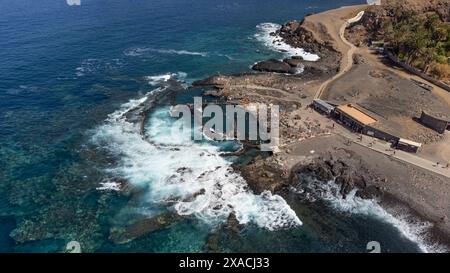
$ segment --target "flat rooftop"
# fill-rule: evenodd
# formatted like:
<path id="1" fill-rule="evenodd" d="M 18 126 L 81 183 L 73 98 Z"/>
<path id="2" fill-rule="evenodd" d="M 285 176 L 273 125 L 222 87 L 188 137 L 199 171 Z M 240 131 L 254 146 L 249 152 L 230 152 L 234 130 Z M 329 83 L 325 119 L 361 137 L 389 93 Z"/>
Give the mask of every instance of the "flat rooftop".
<path id="1" fill-rule="evenodd" d="M 342 112 L 349 116 L 360 123 L 364 125 L 368 125 L 377 122 L 377 120 L 368 115 L 364 113 L 360 110 L 354 107 L 354 106 L 350 104 L 347 104 L 343 105 L 339 105 L 337 108 Z"/>

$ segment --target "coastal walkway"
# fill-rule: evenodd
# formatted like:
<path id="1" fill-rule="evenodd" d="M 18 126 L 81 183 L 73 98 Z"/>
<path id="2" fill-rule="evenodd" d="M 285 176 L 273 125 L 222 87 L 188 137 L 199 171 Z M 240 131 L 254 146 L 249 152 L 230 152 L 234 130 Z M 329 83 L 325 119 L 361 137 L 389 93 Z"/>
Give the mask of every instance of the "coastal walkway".
<path id="1" fill-rule="evenodd" d="M 387 156 L 390 158 L 404 162 L 427 170 L 440 175 L 450 178 L 450 167 L 446 167 L 447 162 L 434 162 L 424 158 L 420 157 L 415 154 L 410 153 L 399 150 L 393 149 L 390 143 L 368 136 L 364 135 L 358 135 L 348 131 L 344 128 L 341 130 L 338 129 L 338 134 L 344 137 L 349 140 L 353 143 L 367 148 Z"/>

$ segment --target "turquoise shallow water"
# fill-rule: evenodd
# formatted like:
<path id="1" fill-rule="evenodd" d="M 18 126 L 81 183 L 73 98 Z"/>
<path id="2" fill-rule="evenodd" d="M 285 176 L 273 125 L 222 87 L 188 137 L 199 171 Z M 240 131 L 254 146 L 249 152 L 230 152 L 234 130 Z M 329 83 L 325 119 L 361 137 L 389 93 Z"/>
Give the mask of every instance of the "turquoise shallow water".
<path id="1" fill-rule="evenodd" d="M 317 12 L 344 5 L 359 4 L 364 1 L 354 0 L 329 1 L 325 0 L 280 1 L 258 0 L 207 0 L 185 1 L 181 0 L 129 1 L 84 0 L 80 7 L 71 7 L 60 1 L 3 0 L 0 4 L 0 177 L 0 252 L 63 252 L 66 242 L 73 240 L 81 241 L 85 251 L 168 252 L 204 251 L 205 241 L 218 224 L 211 224 L 197 215 L 178 221 L 169 227 L 151 233 L 125 244 L 115 244 L 110 238 L 111 231 L 128 223 L 171 208 L 153 201 L 162 194 L 154 184 L 156 177 L 164 174 L 159 165 L 146 164 L 153 154 L 144 154 L 141 164 L 134 153 L 112 151 L 91 142 L 93 137 L 105 123 L 106 118 L 131 99 L 138 98 L 158 85 L 158 76 L 172 74 L 187 82 L 217 73 L 235 73 L 249 70 L 249 66 L 257 61 L 281 55 L 267 47 L 254 36 L 262 31 L 256 25 L 266 22 L 281 23 L 291 19 L 300 19 L 308 13 Z M 364 251 L 368 240 L 379 240 L 387 251 L 418 251 L 417 245 L 401 235 L 398 229 L 373 217 L 338 212 L 324 202 L 310 203 L 298 199 L 295 195 L 285 194 L 284 199 L 302 222 L 303 226 L 275 231 L 267 230 L 256 212 L 266 205 L 255 205 L 255 210 L 241 211 L 250 220 L 240 234 L 222 234 L 218 241 L 220 251 L 317 252 Z M 144 184 L 142 197 L 125 196 L 113 191 L 102 191 L 95 189 L 111 175 L 125 175 L 120 169 L 136 170 L 128 167 L 136 163 L 148 167 L 141 173 L 126 173 L 128 178 L 136 178 L 136 183 Z M 244 201 L 252 200 L 257 204 L 266 204 L 264 200 L 246 195 Z M 208 150 L 216 145 L 209 143 Z"/>

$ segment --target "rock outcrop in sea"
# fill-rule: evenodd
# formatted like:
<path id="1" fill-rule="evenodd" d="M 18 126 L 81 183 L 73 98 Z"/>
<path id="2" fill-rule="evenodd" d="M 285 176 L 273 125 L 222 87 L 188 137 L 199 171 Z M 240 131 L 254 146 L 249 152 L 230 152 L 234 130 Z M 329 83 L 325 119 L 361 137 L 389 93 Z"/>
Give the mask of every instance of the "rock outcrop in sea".
<path id="1" fill-rule="evenodd" d="M 255 64 L 252 68 L 254 70 L 264 72 L 272 72 L 281 73 L 294 74 L 296 73 L 296 69 L 292 67 L 289 63 L 282 61 L 281 61 L 274 59 L 270 59 L 270 60 L 259 62 Z"/>
<path id="2" fill-rule="evenodd" d="M 332 76 L 339 71 L 340 65 L 341 53 L 334 47 L 332 38 L 325 27 L 313 27 L 306 17 L 302 22 L 294 20 L 283 24 L 280 29 L 275 32 L 270 33 L 270 35 L 278 37 L 285 43 L 294 48 L 301 48 L 308 52 L 318 55 L 320 59 L 314 62 L 306 61 L 300 56 L 292 56 L 283 60 L 284 61 L 273 59 L 259 62 L 252 67 L 253 70 L 267 72 L 271 72 L 289 74 L 297 74 L 300 68 L 306 74 L 313 74 L 317 76 Z M 310 28 L 315 28 L 313 32 Z"/>

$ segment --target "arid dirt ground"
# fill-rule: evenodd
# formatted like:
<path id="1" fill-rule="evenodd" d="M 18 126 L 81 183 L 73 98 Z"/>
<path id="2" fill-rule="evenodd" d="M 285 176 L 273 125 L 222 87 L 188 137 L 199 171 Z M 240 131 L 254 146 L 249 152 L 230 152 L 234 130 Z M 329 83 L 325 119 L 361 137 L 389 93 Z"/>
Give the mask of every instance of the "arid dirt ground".
<path id="1" fill-rule="evenodd" d="M 423 109 L 437 116 L 450 116 L 450 106 L 443 100 L 435 94 L 420 87 L 412 81 L 396 74 L 386 69 L 382 69 L 366 60 L 363 61 L 367 63 L 355 64 L 349 72 L 329 85 L 329 87 L 322 95 L 322 99 L 338 104 L 352 103 L 362 107 L 375 114 L 378 120 L 379 126 L 396 135 L 422 143 L 430 143 L 441 140 L 442 136 L 432 130 L 427 128 L 414 120 L 420 116 Z"/>

